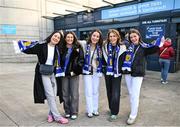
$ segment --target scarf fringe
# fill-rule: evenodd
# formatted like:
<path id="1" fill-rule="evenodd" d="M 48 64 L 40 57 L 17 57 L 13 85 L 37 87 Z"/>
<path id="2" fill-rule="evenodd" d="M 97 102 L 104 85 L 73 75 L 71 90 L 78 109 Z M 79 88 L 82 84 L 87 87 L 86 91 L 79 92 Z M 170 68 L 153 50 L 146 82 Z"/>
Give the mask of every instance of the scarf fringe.
<path id="1" fill-rule="evenodd" d="M 56 72 L 55 77 L 64 77 L 65 75 L 65 74 L 62 69 L 61 67 L 56 67 Z"/>
<path id="2" fill-rule="evenodd" d="M 90 74 L 90 72 L 86 70 L 83 69 L 83 74 Z"/>
<path id="3" fill-rule="evenodd" d="M 65 73 L 63 72 L 61 73 L 57 73 L 56 72 L 55 77 L 65 77 Z"/>
<path id="4" fill-rule="evenodd" d="M 115 79 L 116 78 L 122 75 L 121 73 L 117 74 L 114 74 Z"/>
<path id="5" fill-rule="evenodd" d="M 98 73 L 97 74 L 98 77 L 102 77 L 102 73 L 100 72 Z"/>
<path id="6" fill-rule="evenodd" d="M 15 53 L 17 54 L 21 53 L 21 51 L 19 47 L 18 42 L 13 40 L 13 44 Z"/>
<path id="7" fill-rule="evenodd" d="M 106 72 L 106 75 L 110 75 L 113 76 L 115 74 L 112 72 Z"/>
<path id="8" fill-rule="evenodd" d="M 130 72 L 131 72 L 131 68 L 129 67 L 122 67 L 123 72 L 124 71 L 126 70 Z"/>

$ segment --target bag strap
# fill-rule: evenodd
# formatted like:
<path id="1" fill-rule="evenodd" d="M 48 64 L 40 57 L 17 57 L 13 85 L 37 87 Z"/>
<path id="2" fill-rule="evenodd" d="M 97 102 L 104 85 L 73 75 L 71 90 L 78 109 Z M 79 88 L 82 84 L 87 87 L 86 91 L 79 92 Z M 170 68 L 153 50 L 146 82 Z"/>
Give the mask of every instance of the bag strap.
<path id="1" fill-rule="evenodd" d="M 169 48 L 167 47 L 161 52 L 160 56 Z"/>

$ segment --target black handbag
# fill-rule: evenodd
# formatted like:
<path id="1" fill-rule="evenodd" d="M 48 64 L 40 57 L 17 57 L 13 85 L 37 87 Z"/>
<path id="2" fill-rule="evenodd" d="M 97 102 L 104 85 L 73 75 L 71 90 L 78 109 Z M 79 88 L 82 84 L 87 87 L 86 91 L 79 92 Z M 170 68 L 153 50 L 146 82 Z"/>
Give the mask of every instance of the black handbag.
<path id="1" fill-rule="evenodd" d="M 40 64 L 39 72 L 43 75 L 49 75 L 53 74 L 54 70 L 54 66 L 52 65 Z"/>

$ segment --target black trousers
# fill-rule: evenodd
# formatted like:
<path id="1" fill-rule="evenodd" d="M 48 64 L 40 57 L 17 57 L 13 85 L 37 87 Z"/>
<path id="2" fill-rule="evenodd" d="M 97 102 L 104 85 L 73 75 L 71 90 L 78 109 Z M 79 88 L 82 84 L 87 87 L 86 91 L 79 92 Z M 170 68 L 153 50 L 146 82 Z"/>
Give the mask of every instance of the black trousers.
<path id="1" fill-rule="evenodd" d="M 122 76 L 118 77 L 115 78 L 115 77 L 107 75 L 105 75 L 105 79 L 106 85 L 107 95 L 109 107 L 110 110 L 112 115 L 117 115 L 119 112 L 120 96 L 121 88 L 121 82 Z"/>

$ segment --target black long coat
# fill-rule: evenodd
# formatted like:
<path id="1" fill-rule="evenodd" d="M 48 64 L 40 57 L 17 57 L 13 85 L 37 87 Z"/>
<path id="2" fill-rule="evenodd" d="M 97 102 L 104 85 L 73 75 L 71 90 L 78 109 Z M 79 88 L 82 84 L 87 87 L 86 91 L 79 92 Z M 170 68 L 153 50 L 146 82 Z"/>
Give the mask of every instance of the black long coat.
<path id="1" fill-rule="evenodd" d="M 81 45 L 77 45 L 72 47 L 72 52 L 70 56 L 69 62 L 68 62 L 66 71 L 65 72 L 65 76 L 71 76 L 78 75 L 82 74 L 82 70 L 84 62 L 84 53 L 82 48 Z M 65 46 L 61 53 L 61 58 L 62 58 L 61 62 L 61 66 L 64 67 L 65 62 L 66 58 L 66 55 L 68 51 L 68 48 L 66 47 Z M 73 75 L 70 73 L 73 72 Z"/>
<path id="2" fill-rule="evenodd" d="M 38 44 L 33 47 L 28 49 L 24 51 L 23 52 L 27 54 L 33 54 L 37 55 L 38 59 L 38 62 L 35 68 L 34 85 L 34 90 L 33 88 L 34 96 L 34 103 L 44 103 L 44 101 L 46 98 L 44 89 L 42 81 L 42 79 L 41 75 L 39 71 L 39 63 L 41 64 L 45 64 L 45 63 L 47 59 L 48 51 L 47 53 L 48 48 L 47 44 L 49 43 L 44 43 L 42 44 Z M 63 99 L 62 98 L 62 93 L 61 89 L 62 85 L 61 84 L 61 80 L 60 78 L 56 78 L 57 84 L 57 94 L 59 97 L 61 103 Z M 55 54 L 54 58 L 56 58 L 57 54 L 55 50 Z"/>

